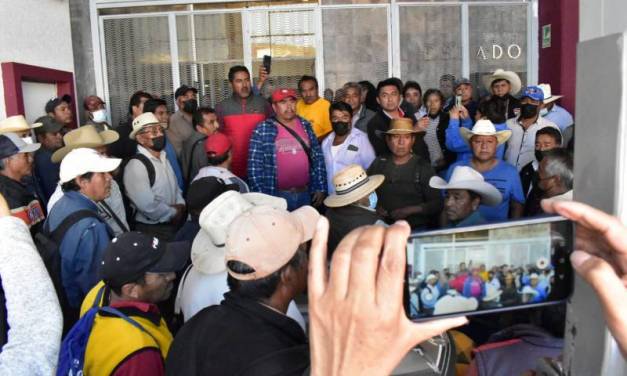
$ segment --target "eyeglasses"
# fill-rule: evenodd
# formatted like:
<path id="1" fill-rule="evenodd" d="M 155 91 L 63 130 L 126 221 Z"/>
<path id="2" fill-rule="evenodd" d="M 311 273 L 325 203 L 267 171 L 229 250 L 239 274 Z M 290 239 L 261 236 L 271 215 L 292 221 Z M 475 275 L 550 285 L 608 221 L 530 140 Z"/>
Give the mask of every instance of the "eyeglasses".
<path id="1" fill-rule="evenodd" d="M 149 127 L 145 128 L 139 132 L 137 133 L 140 134 L 148 134 L 152 136 L 157 136 L 162 135 L 164 134 L 164 130 L 162 126 L 151 126 L 153 127 Z"/>

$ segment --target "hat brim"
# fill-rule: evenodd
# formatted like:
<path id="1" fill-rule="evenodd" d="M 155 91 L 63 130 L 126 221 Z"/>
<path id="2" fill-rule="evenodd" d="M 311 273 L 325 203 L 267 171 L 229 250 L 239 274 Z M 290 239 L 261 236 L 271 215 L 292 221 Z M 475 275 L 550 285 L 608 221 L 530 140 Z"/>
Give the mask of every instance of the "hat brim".
<path id="1" fill-rule="evenodd" d="M 225 246 L 223 245 L 218 246 L 213 243 L 210 235 L 205 230 L 201 229 L 194 239 L 191 248 L 191 261 L 195 269 L 204 274 L 214 274 L 221 273 L 226 271 L 225 256 Z"/>
<path id="2" fill-rule="evenodd" d="M 510 84 L 510 90 L 509 94 L 514 95 L 519 92 L 522 88 L 522 83 L 519 76 L 515 72 L 507 71 L 503 71 L 498 73 L 484 76 L 483 80 L 485 88 L 487 89 L 489 93 L 492 93 L 491 89 L 492 84 L 495 80 L 506 79 Z"/>
<path id="3" fill-rule="evenodd" d="M 562 98 L 564 96 L 562 95 L 552 95 L 552 96 L 546 99 L 544 99 L 543 104 L 549 104 L 558 100 Z"/>
<path id="4" fill-rule="evenodd" d="M 290 216 L 292 216 L 301 224 L 303 231 L 303 239 L 301 239 L 301 243 L 307 242 L 313 238 L 316 229 L 320 214 L 317 210 L 310 206 L 303 206 L 290 213 Z"/>
<path id="5" fill-rule="evenodd" d="M 136 129 L 133 129 L 129 135 L 129 138 L 133 140 L 137 139 L 136 138 L 137 133 L 138 133 L 144 128 L 148 126 L 156 125 L 160 125 L 162 126 L 164 130 L 168 128 L 168 123 L 164 123 L 156 122 L 157 123 L 153 123 L 145 124 L 140 127 Z"/>
<path id="6" fill-rule="evenodd" d="M 445 180 L 438 176 L 434 176 L 429 180 L 429 185 L 433 188 L 443 190 L 449 190 L 453 189 L 466 190 L 474 192 L 481 196 L 481 204 L 492 206 L 496 206 L 502 202 L 502 196 L 499 190 L 491 184 L 484 181 L 470 180 L 459 181 L 448 184 Z"/>
<path id="7" fill-rule="evenodd" d="M 18 153 L 29 153 L 34 152 L 40 149 L 41 145 L 40 143 L 31 143 L 33 144 L 28 144 L 24 147 L 20 149 Z"/>
<path id="8" fill-rule="evenodd" d="M 392 135 L 411 134 L 416 134 L 421 132 L 416 130 L 402 129 L 390 129 L 390 130 L 383 132 L 381 132 L 381 134 L 388 135 Z"/>
<path id="9" fill-rule="evenodd" d="M 341 207 L 349 205 L 358 201 L 374 191 L 383 183 L 385 179 L 384 175 L 373 175 L 368 177 L 368 182 L 354 190 L 344 194 L 339 194 L 335 193 L 329 196 L 324 200 L 324 204 L 328 207 Z"/>
<path id="10" fill-rule="evenodd" d="M 117 132 L 110 130 L 106 130 L 99 133 L 99 134 L 103 140 L 102 142 L 82 143 L 67 145 L 59 149 L 52 154 L 51 159 L 52 163 L 58 163 L 71 151 L 78 148 L 95 148 L 105 146 L 111 144 L 115 142 L 119 139 L 119 135 Z"/>
<path id="11" fill-rule="evenodd" d="M 471 130 L 464 127 L 460 128 L 460 133 L 465 142 L 470 145 L 470 139 L 474 136 L 493 136 L 497 138 L 498 145 L 503 144 L 508 141 L 511 136 L 512 132 L 511 130 L 506 130 L 498 131 L 494 133 L 475 133 Z"/>
<path id="12" fill-rule="evenodd" d="M 33 129 L 41 127 L 44 124 L 40 123 L 34 123 L 30 125 L 26 124 L 22 126 L 7 126 L 9 127 L 0 128 L 0 134 L 7 133 L 15 133 L 29 131 L 33 130 Z"/>
<path id="13" fill-rule="evenodd" d="M 190 257 L 190 252 L 191 246 L 189 241 L 181 241 L 179 242 L 171 242 L 166 244 L 165 252 L 159 261 L 148 270 L 148 272 L 159 273 L 166 273 L 181 271 L 185 266 Z"/>

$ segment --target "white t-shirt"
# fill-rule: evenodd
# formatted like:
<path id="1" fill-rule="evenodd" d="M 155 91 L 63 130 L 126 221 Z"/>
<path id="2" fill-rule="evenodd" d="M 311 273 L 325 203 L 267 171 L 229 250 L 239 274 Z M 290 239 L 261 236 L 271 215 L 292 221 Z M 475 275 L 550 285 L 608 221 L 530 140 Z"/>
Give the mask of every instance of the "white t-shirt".
<path id="1" fill-rule="evenodd" d="M 227 275 L 226 271 L 214 274 L 205 274 L 200 272 L 191 265 L 186 272 L 187 274 L 181 282 L 176 298 L 175 305 L 175 312 L 182 312 L 184 317 L 184 321 L 188 321 L 192 317 L 201 310 L 209 306 L 215 305 L 219 305 L 223 299 L 224 293 L 228 292 Z M 293 319 L 307 332 L 305 320 L 293 300 L 288 307 L 287 316 Z"/>

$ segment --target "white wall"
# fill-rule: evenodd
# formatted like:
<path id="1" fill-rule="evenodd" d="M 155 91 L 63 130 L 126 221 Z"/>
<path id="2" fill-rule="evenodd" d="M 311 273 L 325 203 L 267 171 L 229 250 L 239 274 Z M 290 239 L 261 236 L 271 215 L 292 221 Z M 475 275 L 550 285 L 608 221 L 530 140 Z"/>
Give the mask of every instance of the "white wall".
<path id="1" fill-rule="evenodd" d="M 622 32 L 627 29 L 627 17 L 624 16 L 627 14 L 627 1 L 623 0 L 579 0 L 580 12 L 580 26 L 579 31 L 580 41 L 583 41 L 599 37 Z"/>
<path id="2" fill-rule="evenodd" d="M 15 62 L 74 72 L 69 8 L 68 0 L 2 0 L 0 8 L 0 62 Z M 5 101 L 2 77 L 0 77 L 0 120 L 6 117 Z M 43 108 L 46 103 L 41 103 L 41 114 L 43 115 Z"/>

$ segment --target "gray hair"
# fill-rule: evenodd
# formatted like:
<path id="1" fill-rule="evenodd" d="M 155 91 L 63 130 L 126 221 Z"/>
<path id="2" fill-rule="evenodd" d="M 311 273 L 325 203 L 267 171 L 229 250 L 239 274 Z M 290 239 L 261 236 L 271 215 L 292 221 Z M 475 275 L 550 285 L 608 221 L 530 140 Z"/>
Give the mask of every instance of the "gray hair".
<path id="1" fill-rule="evenodd" d="M 573 187 L 574 174 L 573 167 L 573 156 L 567 149 L 560 148 L 559 148 L 544 152 L 544 156 L 543 163 L 546 159 L 545 166 L 545 171 L 548 176 L 552 176 L 559 177 L 560 181 L 566 189 L 571 190 Z"/>
<path id="2" fill-rule="evenodd" d="M 355 89 L 359 94 L 360 96 L 362 93 L 362 87 L 359 83 L 355 82 L 349 82 L 345 84 L 344 83 L 343 89 L 345 94 L 348 89 Z"/>

